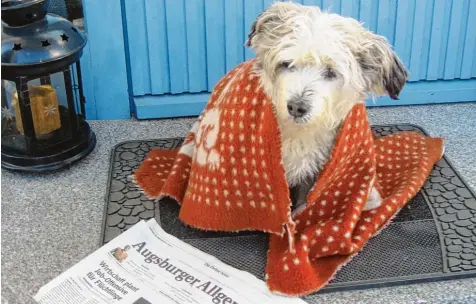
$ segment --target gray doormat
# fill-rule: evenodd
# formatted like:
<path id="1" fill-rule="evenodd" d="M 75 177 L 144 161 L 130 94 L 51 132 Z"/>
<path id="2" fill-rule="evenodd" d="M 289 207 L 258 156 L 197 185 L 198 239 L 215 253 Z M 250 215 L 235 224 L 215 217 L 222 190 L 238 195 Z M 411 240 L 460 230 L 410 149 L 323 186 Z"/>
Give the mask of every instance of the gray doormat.
<path id="1" fill-rule="evenodd" d="M 451 279 L 476 276 L 476 197 L 448 160 L 444 156 L 434 168 L 423 188 L 399 214 L 390 225 L 377 236 L 370 240 L 361 252 L 347 265 L 340 270 L 334 280 L 320 292 L 355 289 Z M 138 167 L 148 152 L 153 148 L 170 149 L 179 147 L 183 138 L 154 140 L 130 141 L 117 145 L 112 152 L 103 228 L 102 244 L 106 243 L 142 219 L 146 220 L 155 217 L 157 221 L 167 232 L 237 268 L 247 271 L 264 280 L 264 269 L 266 261 L 267 235 L 258 232 L 226 233 L 200 231 L 186 226 L 177 218 L 179 209 L 175 201 L 165 200 L 158 204 L 146 198 L 131 181 L 130 176 Z M 417 131 L 426 134 L 421 128 L 411 125 L 372 126 L 375 135 L 387 135 L 399 131 Z M 312 295 L 305 299 L 313 302 Z"/>

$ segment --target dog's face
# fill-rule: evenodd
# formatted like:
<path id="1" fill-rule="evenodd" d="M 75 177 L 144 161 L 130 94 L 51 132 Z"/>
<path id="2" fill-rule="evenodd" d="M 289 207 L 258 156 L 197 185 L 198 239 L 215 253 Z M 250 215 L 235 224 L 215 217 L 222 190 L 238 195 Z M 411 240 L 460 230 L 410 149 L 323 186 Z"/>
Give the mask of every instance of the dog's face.
<path id="1" fill-rule="evenodd" d="M 356 103 L 360 102 L 369 94 L 380 95 L 387 94 L 396 100 L 407 78 L 407 72 L 402 63 L 383 37 L 371 33 L 355 20 L 337 15 L 321 12 L 318 7 L 310 7 L 292 3 L 282 2 L 273 5 L 258 16 L 252 27 L 247 44 L 253 48 L 257 55 L 257 67 L 265 92 L 271 96 L 279 119 L 305 126 L 313 123 L 324 117 L 332 124 L 342 112 L 344 116 Z"/>

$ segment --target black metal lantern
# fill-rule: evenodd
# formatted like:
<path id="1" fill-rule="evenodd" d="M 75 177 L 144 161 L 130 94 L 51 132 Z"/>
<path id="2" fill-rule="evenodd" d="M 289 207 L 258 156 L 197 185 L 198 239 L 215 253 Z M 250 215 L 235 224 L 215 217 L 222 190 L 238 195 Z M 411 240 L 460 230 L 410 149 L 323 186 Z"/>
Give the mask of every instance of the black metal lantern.
<path id="1" fill-rule="evenodd" d="M 11 0 L 2 2 L 2 39 L 1 56 L 2 76 L 1 162 L 2 167 L 13 170 L 42 172 L 60 169 L 84 157 L 92 151 L 96 143 L 95 135 L 85 120 L 85 108 L 79 60 L 86 42 L 86 36 L 69 21 L 58 16 L 46 13 L 50 0 Z"/>

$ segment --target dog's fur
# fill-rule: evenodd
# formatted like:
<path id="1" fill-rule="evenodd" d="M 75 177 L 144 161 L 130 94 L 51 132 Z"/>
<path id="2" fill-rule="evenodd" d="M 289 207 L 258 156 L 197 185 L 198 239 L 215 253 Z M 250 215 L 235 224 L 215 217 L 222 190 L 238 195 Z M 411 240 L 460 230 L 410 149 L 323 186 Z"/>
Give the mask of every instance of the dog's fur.
<path id="1" fill-rule="evenodd" d="M 282 160 L 289 186 L 299 188 L 297 198 L 299 205 L 304 203 L 308 192 L 314 183 L 318 173 L 329 157 L 339 126 L 353 106 L 363 102 L 368 95 L 381 95 L 388 94 L 393 100 L 397 98 L 407 79 L 407 71 L 384 37 L 374 34 L 367 30 L 356 20 L 321 11 L 318 7 L 305 6 L 289 2 L 277 2 L 259 15 L 253 25 L 246 44 L 256 52 L 257 62 L 255 68 L 264 90 L 271 98 L 274 105 L 282 139 Z M 288 102 L 297 100 L 309 106 L 309 112 L 302 117 L 294 118 L 287 111 Z M 365 209 L 371 209 L 379 205 L 379 194 L 374 188 Z"/>

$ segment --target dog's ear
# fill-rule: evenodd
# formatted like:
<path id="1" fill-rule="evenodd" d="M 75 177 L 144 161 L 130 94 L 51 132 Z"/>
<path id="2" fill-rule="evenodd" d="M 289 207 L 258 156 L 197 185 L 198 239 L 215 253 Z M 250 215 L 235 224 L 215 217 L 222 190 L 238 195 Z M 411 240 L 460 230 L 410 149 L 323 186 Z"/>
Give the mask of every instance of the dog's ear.
<path id="1" fill-rule="evenodd" d="M 358 48 L 357 57 L 362 70 L 363 76 L 367 86 L 367 90 L 372 93 L 379 95 L 388 94 L 393 100 L 398 100 L 398 96 L 405 84 L 409 74 L 403 64 L 384 37 L 372 33 L 368 31 L 364 31 Z"/>
<path id="2" fill-rule="evenodd" d="M 251 29 L 248 35 L 248 38 L 245 44 L 245 46 L 249 47 L 251 46 L 251 42 L 252 38 L 256 35 L 257 31 L 257 21 L 261 16 L 264 13 L 260 13 L 257 17 L 257 18 L 252 24 Z"/>
<path id="3" fill-rule="evenodd" d="M 283 35 L 286 29 L 282 27 L 284 22 L 295 14 L 305 9 L 302 5 L 296 3 L 288 2 L 276 2 L 260 13 L 252 24 L 245 46 L 253 47 L 256 41 L 261 38 L 258 36 L 263 36 L 277 34 L 275 31 L 276 29 L 280 28 L 280 35 Z"/>
<path id="4" fill-rule="evenodd" d="M 254 22 L 252 24 L 245 46 L 250 47 L 252 46 L 252 39 L 262 30 L 263 26 L 267 23 L 277 22 L 279 17 L 277 14 L 273 14 L 272 11 L 272 5 L 270 8 L 266 9 L 258 15 Z"/>

